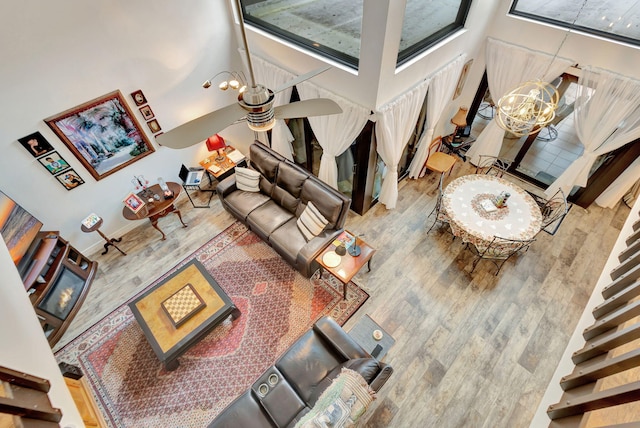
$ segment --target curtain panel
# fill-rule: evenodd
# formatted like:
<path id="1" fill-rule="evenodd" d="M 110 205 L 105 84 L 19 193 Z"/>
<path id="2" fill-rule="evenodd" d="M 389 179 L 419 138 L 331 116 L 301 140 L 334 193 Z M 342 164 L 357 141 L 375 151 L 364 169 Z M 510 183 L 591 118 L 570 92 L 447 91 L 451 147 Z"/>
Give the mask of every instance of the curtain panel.
<path id="1" fill-rule="evenodd" d="M 307 117 L 317 140 L 323 150 L 319 168 L 318 178 L 338 190 L 338 170 L 336 158 L 348 149 L 361 132 L 371 115 L 369 110 L 319 87 L 311 82 L 305 81 L 296 86 L 301 99 L 305 100 L 317 98 L 327 98 L 336 102 L 342 108 L 343 113 L 323 116 Z"/>
<path id="2" fill-rule="evenodd" d="M 428 156 L 429 146 L 433 138 L 435 127 L 439 121 L 445 108 L 451 100 L 455 91 L 456 85 L 465 62 L 467 54 L 463 54 L 435 73 L 431 79 L 428 90 L 427 97 L 427 110 L 426 129 L 420 139 L 413 159 L 410 165 L 409 172 L 409 178 L 419 178 L 425 175 L 424 165 Z"/>
<path id="3" fill-rule="evenodd" d="M 252 62 L 256 74 L 256 78 L 259 83 L 264 85 L 273 90 L 283 85 L 297 76 L 276 66 L 255 55 L 252 55 Z M 293 150 L 291 144 L 294 138 L 284 120 L 278 119 L 275 124 L 271 134 L 271 147 L 286 158 L 293 161 Z M 274 94 L 274 106 L 279 106 L 289 103 L 293 89 L 293 86 Z"/>
<path id="4" fill-rule="evenodd" d="M 387 209 L 395 209 L 398 197 L 398 165 L 405 147 L 414 129 L 431 79 L 426 79 L 404 94 L 379 108 L 375 128 L 377 140 L 377 151 L 387 167 L 379 195 L 379 201 L 385 205 Z"/>
<path id="5" fill-rule="evenodd" d="M 575 61 L 550 55 L 546 53 L 536 51 L 488 37 L 486 49 L 486 64 L 489 89 L 493 100 L 497 103 L 499 99 L 520 84 L 527 81 L 539 79 L 548 82 L 553 81 L 572 65 Z M 489 123 L 468 151 L 467 156 L 472 164 L 477 164 L 480 155 L 499 156 L 505 132 L 497 123 L 495 117 Z"/>
<path id="6" fill-rule="evenodd" d="M 584 148 L 582 155 L 571 164 L 544 192 L 549 196 L 561 188 L 567 195 L 575 185 L 585 187 L 594 163 L 599 156 L 615 150 L 640 137 L 640 81 L 636 80 L 602 69 L 585 65 L 579 78 L 574 115 L 574 123 L 579 140 Z M 625 193 L 639 177 L 633 164 L 623 180 L 618 179 L 612 185 L 625 187 L 624 191 L 614 188 L 606 190 L 596 201 L 599 205 L 612 206 L 612 199 L 620 192 Z"/>

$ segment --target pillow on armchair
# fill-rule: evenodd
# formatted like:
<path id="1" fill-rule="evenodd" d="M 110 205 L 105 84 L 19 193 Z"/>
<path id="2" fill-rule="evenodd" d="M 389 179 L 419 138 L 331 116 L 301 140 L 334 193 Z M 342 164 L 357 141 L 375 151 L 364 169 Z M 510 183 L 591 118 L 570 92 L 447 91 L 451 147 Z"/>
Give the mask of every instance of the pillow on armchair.
<path id="1" fill-rule="evenodd" d="M 307 206 L 297 220 L 297 225 L 307 241 L 309 241 L 320 234 L 329 223 L 312 202 L 308 202 Z"/>
<path id="2" fill-rule="evenodd" d="M 335 428 L 352 427 L 365 412 L 370 404 L 376 397 L 375 393 L 364 378 L 356 371 L 343 367 L 341 373 L 320 396 L 312 409 L 296 424 L 294 428 L 313 428 L 330 427 Z"/>
<path id="3" fill-rule="evenodd" d="M 249 192 L 259 192 L 260 190 L 259 184 L 260 176 L 259 172 L 248 168 L 240 167 L 235 167 L 236 181 L 236 185 L 238 189 Z"/>

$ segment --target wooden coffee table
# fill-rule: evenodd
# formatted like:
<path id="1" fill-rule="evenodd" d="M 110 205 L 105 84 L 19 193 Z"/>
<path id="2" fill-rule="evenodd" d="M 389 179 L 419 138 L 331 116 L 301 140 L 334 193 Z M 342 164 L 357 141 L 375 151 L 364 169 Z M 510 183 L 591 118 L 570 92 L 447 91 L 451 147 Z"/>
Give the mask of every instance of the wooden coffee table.
<path id="1" fill-rule="evenodd" d="M 347 234 L 354 236 L 351 232 L 343 231 L 336 240 L 325 248 L 316 259 L 320 266 L 320 274 L 322 274 L 322 269 L 325 269 L 343 283 L 343 298 L 346 299 L 347 285 L 366 263 L 369 271 L 371 271 L 370 262 L 376 250 L 360 238 L 356 237 L 356 245 L 360 247 L 360 254 L 357 256 L 352 256 L 349 251 L 344 255 L 340 256 L 340 262 L 335 267 L 326 263 L 324 258 L 327 253 L 335 252 L 339 240 L 344 239 Z"/>
<path id="2" fill-rule="evenodd" d="M 166 279 L 131 302 L 129 306 L 152 348 L 167 370 L 174 370 L 179 366 L 178 357 L 203 338 L 217 325 L 231 315 L 234 319 L 240 316 L 240 312 L 213 278 L 197 260 L 193 260 L 179 269 Z"/>

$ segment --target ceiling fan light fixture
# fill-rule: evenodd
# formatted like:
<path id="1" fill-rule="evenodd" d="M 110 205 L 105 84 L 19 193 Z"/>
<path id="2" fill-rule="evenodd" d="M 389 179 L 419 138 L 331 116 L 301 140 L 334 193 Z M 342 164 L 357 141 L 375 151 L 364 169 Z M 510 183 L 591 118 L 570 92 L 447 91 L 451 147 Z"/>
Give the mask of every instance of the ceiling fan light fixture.
<path id="1" fill-rule="evenodd" d="M 223 91 L 226 91 L 229 87 L 230 86 L 228 81 L 222 81 L 218 86 L 219 89 Z"/>
<path id="2" fill-rule="evenodd" d="M 237 79 L 233 79 L 229 81 L 228 84 L 232 89 L 236 90 L 240 88 L 240 84 Z"/>
<path id="3" fill-rule="evenodd" d="M 212 84 L 210 80 L 206 80 L 202 85 L 203 88 L 208 89 Z"/>

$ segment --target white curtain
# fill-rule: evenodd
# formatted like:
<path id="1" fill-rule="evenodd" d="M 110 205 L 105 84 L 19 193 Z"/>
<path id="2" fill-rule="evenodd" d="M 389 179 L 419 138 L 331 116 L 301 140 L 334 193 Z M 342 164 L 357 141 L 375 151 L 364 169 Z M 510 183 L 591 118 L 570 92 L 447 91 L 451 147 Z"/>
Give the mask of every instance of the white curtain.
<path id="1" fill-rule="evenodd" d="M 317 98 L 329 98 L 336 102 L 342 109 L 344 113 L 322 116 L 308 117 L 311 127 L 316 138 L 323 150 L 319 168 L 318 178 L 337 189 L 338 185 L 338 169 L 336 161 L 336 157 L 346 151 L 365 126 L 370 116 L 370 111 L 364 108 L 319 87 L 305 80 L 296 86 L 301 99 L 305 100 Z"/>
<path id="2" fill-rule="evenodd" d="M 640 137 L 640 81 L 590 66 L 585 66 L 579 79 L 574 117 L 576 132 L 581 143 L 584 147 L 583 154 L 570 165 L 549 187 L 545 192 L 548 196 L 561 188 L 568 195 L 574 185 L 585 187 L 593 165 L 598 157 L 616 149 Z M 638 179 L 631 178 L 627 189 Z M 609 204 L 601 199 L 601 203 Z M 613 190 L 609 197 L 615 193 Z"/>
<path id="3" fill-rule="evenodd" d="M 640 158 L 637 158 L 604 192 L 599 195 L 595 201 L 596 204 L 602 207 L 609 208 L 614 208 L 618 202 L 633 186 L 640 178 Z"/>
<path id="4" fill-rule="evenodd" d="M 424 165 L 428 157 L 429 145 L 433 139 L 434 129 L 436 125 L 439 121 L 446 106 L 452 98 L 455 91 L 456 85 L 466 58 L 466 54 L 458 57 L 443 68 L 434 74 L 429 85 L 427 97 L 426 125 L 426 129 L 420 139 L 416 152 L 409 169 L 409 178 L 416 178 L 421 177 L 425 174 Z"/>
<path id="5" fill-rule="evenodd" d="M 275 66 L 259 57 L 252 55 L 252 62 L 256 76 L 257 82 L 273 90 L 293 79 L 295 75 Z M 276 151 L 288 159 L 293 161 L 292 148 L 291 143 L 294 138 L 284 120 L 276 120 L 271 136 L 271 147 Z M 289 103 L 293 88 L 291 87 L 279 92 L 275 94 L 274 102 L 274 106 L 283 105 Z"/>
<path id="6" fill-rule="evenodd" d="M 398 165 L 406 145 L 414 129 L 431 79 L 426 79 L 415 87 L 391 102 L 379 108 L 375 127 L 377 142 L 377 151 L 387 167 L 387 171 L 382 184 L 378 200 L 385 205 L 387 209 L 394 209 L 397 203 L 398 193 L 397 183 L 398 179 Z"/>
<path id="7" fill-rule="evenodd" d="M 554 56 L 501 41 L 496 39 L 488 38 L 486 49 L 486 62 L 489 90 L 493 100 L 497 103 L 500 98 L 512 90 L 518 85 L 527 81 L 539 79 L 548 82 L 553 81 L 575 62 L 571 60 Z M 467 156 L 472 164 L 477 164 L 480 155 L 498 156 L 502 145 L 505 131 L 499 127 L 494 117 L 489 123 L 468 151 Z"/>

